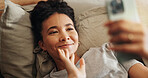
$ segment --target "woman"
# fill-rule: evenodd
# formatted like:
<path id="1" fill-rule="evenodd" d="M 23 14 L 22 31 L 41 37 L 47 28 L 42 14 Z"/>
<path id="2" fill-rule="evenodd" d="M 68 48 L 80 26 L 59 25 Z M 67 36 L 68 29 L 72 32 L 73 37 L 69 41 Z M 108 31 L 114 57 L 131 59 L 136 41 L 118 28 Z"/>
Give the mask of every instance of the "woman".
<path id="1" fill-rule="evenodd" d="M 47 51 L 54 61 L 56 65 L 56 67 L 45 77 L 53 78 L 51 77 L 58 78 L 56 77 L 65 78 L 67 77 L 67 71 L 68 73 L 68 77 L 70 78 L 74 77 L 79 78 L 86 78 L 84 77 L 91 78 L 127 78 L 128 76 L 128 71 L 131 71 L 131 68 L 136 65 L 144 66 L 139 62 L 135 60 L 131 60 L 127 62 L 126 61 L 123 67 L 118 61 L 113 51 L 109 49 L 108 50 L 109 44 L 105 43 L 102 47 L 98 48 L 92 48 L 87 51 L 82 57 L 79 57 L 76 52 L 78 47 L 78 34 L 75 27 L 74 13 L 72 8 L 67 5 L 67 3 L 59 0 L 53 0 L 51 1 L 46 1 L 48 2 L 43 1 L 39 2 L 32 12 L 31 13 L 30 17 L 33 28 L 32 27 L 35 37 L 36 41 L 43 50 L 43 51 Z M 79 63 L 80 64 L 80 68 L 74 67 L 76 66 L 75 65 L 79 67 Z"/>

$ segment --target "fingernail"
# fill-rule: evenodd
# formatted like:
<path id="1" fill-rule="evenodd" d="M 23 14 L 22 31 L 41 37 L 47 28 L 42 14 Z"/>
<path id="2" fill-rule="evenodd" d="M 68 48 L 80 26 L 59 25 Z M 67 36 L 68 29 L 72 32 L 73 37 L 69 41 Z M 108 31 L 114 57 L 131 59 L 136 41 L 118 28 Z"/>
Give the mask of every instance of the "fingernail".
<path id="1" fill-rule="evenodd" d="M 61 51 L 59 48 L 56 50 Z"/>
<path id="2" fill-rule="evenodd" d="M 115 47 L 114 46 L 113 43 L 108 43 L 110 44 L 106 47 L 111 50 Z"/>

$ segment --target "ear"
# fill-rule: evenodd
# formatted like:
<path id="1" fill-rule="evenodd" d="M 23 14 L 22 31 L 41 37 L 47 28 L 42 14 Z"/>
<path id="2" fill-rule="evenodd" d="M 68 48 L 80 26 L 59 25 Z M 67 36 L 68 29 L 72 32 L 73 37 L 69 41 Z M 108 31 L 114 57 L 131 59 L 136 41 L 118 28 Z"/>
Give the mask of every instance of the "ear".
<path id="1" fill-rule="evenodd" d="M 41 48 L 45 51 L 47 50 L 43 41 L 40 40 L 38 43 Z"/>

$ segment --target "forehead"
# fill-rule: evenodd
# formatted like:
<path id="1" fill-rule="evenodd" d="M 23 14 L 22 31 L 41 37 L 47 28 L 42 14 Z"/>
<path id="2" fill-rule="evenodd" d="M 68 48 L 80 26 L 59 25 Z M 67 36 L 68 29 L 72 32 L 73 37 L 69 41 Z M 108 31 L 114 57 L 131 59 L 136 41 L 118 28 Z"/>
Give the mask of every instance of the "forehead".
<path id="1" fill-rule="evenodd" d="M 61 26 L 66 24 L 69 23 L 73 24 L 73 21 L 65 14 L 54 13 L 54 14 L 49 17 L 44 21 L 43 20 L 42 26 L 43 24 L 43 27 L 58 26 Z"/>

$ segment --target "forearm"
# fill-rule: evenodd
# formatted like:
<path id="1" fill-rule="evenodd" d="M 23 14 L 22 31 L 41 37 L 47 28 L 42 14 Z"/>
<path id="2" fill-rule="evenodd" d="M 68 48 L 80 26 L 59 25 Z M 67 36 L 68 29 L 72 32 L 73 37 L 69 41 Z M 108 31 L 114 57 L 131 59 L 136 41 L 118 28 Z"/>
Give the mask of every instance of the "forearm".
<path id="1" fill-rule="evenodd" d="M 129 73 L 130 78 L 148 78 L 148 68 L 139 63 L 138 63 L 134 65 L 130 68 L 128 73 Z"/>

